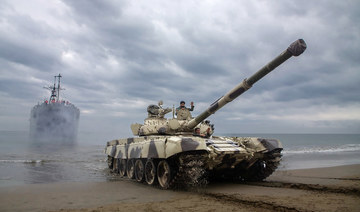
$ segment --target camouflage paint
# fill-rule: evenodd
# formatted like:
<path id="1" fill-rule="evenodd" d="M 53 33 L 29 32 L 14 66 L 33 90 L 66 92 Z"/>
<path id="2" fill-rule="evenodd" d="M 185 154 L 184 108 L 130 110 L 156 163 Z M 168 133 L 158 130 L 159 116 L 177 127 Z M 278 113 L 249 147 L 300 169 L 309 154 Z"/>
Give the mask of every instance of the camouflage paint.
<path id="1" fill-rule="evenodd" d="M 181 141 L 181 147 L 182 151 L 187 151 L 196 150 L 199 145 L 199 142 L 192 140 L 194 139 L 188 138 L 182 138 Z"/>
<path id="2" fill-rule="evenodd" d="M 260 143 L 266 148 L 269 152 L 274 150 L 275 149 L 282 149 L 282 145 L 281 144 L 278 140 L 274 139 L 261 139 L 259 138 Z"/>
<path id="3" fill-rule="evenodd" d="M 157 150 L 154 139 L 153 138 L 150 142 L 149 147 L 147 158 L 159 158 L 158 150 Z"/>

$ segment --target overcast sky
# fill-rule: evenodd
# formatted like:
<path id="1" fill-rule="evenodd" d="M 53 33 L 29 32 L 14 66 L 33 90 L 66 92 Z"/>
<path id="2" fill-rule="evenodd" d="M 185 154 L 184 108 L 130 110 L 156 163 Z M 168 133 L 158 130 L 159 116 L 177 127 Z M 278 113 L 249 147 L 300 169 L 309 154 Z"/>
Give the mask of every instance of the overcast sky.
<path id="1" fill-rule="evenodd" d="M 218 98 L 285 50 L 291 42 L 303 37 L 308 46 L 303 55 L 291 58 L 277 69 L 254 85 L 251 89 L 209 118 L 215 126 L 216 134 L 231 133 L 360 133 L 360 1 L 355 0 L 329 1 L 300 1 L 296 0 L 262 1 L 223 1 L 177 1 L 61 0 L 2 0 L 0 6 L 0 130 L 28 130 L 30 110 L 36 104 L 49 97 L 49 92 L 42 87 L 53 84 L 53 77 L 61 72 L 63 88 L 62 97 L 72 102 L 81 110 L 80 132 L 91 132 L 108 133 L 112 136 L 126 137 L 131 135 L 130 124 L 135 122 L 142 123 L 147 114 L 146 107 L 163 99 L 165 107 L 179 106 L 179 101 L 195 102 L 194 116 L 199 114 Z"/>

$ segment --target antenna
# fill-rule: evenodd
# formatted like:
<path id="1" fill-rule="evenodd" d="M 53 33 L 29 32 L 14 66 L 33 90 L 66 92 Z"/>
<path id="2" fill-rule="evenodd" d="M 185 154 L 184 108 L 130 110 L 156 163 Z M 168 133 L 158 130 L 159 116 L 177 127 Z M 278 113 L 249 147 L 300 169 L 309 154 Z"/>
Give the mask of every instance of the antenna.
<path id="1" fill-rule="evenodd" d="M 173 120 L 175 117 L 175 107 L 173 103 L 172 113 L 173 111 Z"/>
<path id="2" fill-rule="evenodd" d="M 58 76 L 55 76 L 55 82 L 57 77 L 58 79 L 57 94 L 57 103 L 59 101 L 60 97 L 60 88 L 61 90 L 60 85 L 60 79 L 62 76 L 60 74 L 60 72 Z M 55 85 L 54 86 L 55 88 Z"/>

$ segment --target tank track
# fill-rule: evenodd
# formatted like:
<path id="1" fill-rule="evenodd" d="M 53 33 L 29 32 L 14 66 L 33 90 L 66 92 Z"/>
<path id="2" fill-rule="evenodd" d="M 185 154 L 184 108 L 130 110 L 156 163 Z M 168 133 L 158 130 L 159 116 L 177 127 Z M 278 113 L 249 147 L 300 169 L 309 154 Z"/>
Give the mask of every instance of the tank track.
<path id="1" fill-rule="evenodd" d="M 207 173 L 205 169 L 204 156 L 202 155 L 192 155 L 184 154 L 180 156 L 179 156 L 177 165 L 175 163 L 175 168 L 176 172 L 170 184 L 170 187 L 175 188 L 182 188 L 187 187 L 185 188 L 194 187 L 202 187 L 207 185 L 208 181 L 206 175 Z"/>
<path id="2" fill-rule="evenodd" d="M 262 181 L 268 177 L 276 170 L 280 163 L 282 155 L 281 153 L 281 149 L 277 149 L 273 151 L 266 154 L 266 157 L 262 160 L 257 161 L 257 162 L 242 174 L 241 173 L 241 178 L 245 181 Z"/>
<path id="3" fill-rule="evenodd" d="M 204 154 L 199 154 L 183 153 L 172 158 L 166 159 L 171 167 L 171 179 L 167 188 L 180 189 L 187 189 L 193 187 L 203 187 L 208 184 L 212 177 L 214 178 L 214 173 L 207 171 L 205 167 L 206 163 L 206 158 Z M 281 149 L 278 149 L 271 152 L 267 153 L 263 159 L 256 162 L 248 169 L 240 168 L 237 171 L 229 173 L 229 175 L 221 175 L 220 178 L 253 182 L 256 181 L 262 181 L 272 174 L 276 170 L 280 163 L 282 155 L 281 153 Z M 117 174 L 119 173 L 116 163 L 112 157 L 108 157 L 108 165 L 111 170 Z M 156 160 L 155 164 L 158 164 L 159 160 Z"/>
<path id="4" fill-rule="evenodd" d="M 172 158 L 166 160 L 171 164 L 172 176 L 169 184 L 168 188 L 179 189 L 194 187 L 202 187 L 207 185 L 208 183 L 205 167 L 204 159 L 204 155 L 198 154 L 182 154 Z M 112 157 L 108 157 L 108 167 L 114 174 L 119 175 L 119 171 L 117 168 L 117 162 Z M 155 163 L 158 164 L 159 160 Z"/>

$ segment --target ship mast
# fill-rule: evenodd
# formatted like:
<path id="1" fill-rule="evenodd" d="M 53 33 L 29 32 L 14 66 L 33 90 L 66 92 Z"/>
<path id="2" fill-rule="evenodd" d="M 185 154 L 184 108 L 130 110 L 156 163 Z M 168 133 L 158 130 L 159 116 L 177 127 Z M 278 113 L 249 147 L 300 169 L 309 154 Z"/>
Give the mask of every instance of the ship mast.
<path id="1" fill-rule="evenodd" d="M 54 76 L 54 84 L 53 86 L 45 87 L 43 88 L 46 88 L 50 90 L 51 90 L 51 94 L 49 102 L 59 102 L 60 98 L 60 90 L 62 90 L 61 85 L 60 87 L 60 83 L 61 79 L 59 78 L 63 77 L 59 74 L 58 76 Z M 58 82 L 57 80 L 58 77 Z M 57 81 L 57 86 L 56 84 Z"/>
<path id="2" fill-rule="evenodd" d="M 57 103 L 59 101 L 60 97 L 60 88 L 61 90 L 60 85 L 60 79 L 62 76 L 60 74 L 60 72 L 58 76 L 55 76 L 55 81 L 57 77 L 58 78 L 58 82 L 57 93 Z"/>

